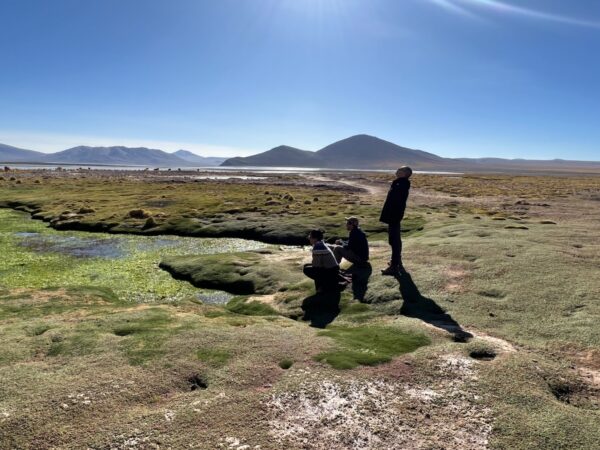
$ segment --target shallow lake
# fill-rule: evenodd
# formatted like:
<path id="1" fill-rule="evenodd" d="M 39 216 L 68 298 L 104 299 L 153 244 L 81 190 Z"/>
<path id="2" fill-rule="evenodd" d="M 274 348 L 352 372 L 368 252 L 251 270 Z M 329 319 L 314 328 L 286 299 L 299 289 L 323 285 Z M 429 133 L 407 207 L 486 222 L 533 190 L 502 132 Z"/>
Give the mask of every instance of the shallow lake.
<path id="1" fill-rule="evenodd" d="M 186 282 L 175 280 L 166 272 L 159 268 L 158 264 L 163 256 L 224 253 L 250 250 L 267 247 L 267 245 L 256 241 L 227 238 L 200 238 L 169 236 L 140 236 L 53 230 L 45 223 L 30 219 L 28 214 L 0 208 L 0 287 L 11 288 L 37 288 L 83 286 L 99 286 L 111 288 L 121 299 L 139 303 L 170 302 L 192 297 L 207 303 L 224 304 L 233 296 L 224 292 L 197 289 Z"/>

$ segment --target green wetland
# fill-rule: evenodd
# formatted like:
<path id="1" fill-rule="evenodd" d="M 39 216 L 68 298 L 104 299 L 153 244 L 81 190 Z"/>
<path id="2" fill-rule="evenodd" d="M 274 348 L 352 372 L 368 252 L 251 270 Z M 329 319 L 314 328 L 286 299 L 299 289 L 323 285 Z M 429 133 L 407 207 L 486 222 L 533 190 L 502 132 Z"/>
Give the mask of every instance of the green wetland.
<path id="1" fill-rule="evenodd" d="M 0 287 L 11 289 L 19 288 L 42 289 L 65 287 L 93 286 L 112 290 L 116 296 L 125 301 L 139 303 L 175 302 L 183 299 L 194 298 L 210 303 L 225 303 L 232 297 L 224 292 L 197 289 L 186 282 L 176 280 L 158 267 L 161 258 L 170 255 L 190 255 L 223 253 L 264 248 L 265 244 L 247 240 L 227 238 L 195 238 L 172 236 L 150 236 L 120 235 L 71 231 L 56 231 L 43 222 L 31 219 L 29 214 L 5 209 L 0 209 L 0 269 Z"/>
<path id="2" fill-rule="evenodd" d="M 598 449 L 600 440 L 600 223 L 600 178 L 591 176 L 415 175 L 404 231 L 405 264 L 410 273 L 397 279 L 380 274 L 389 257 L 384 227 L 376 220 L 389 179 L 383 174 L 280 175 L 237 181 L 196 179 L 196 173 L 175 174 L 96 171 L 14 171 L 0 181 L 0 449 L 131 449 L 228 448 L 237 450 L 393 448 L 482 450 L 493 449 Z M 371 243 L 371 267 L 349 268 L 356 282 L 341 293 L 335 310 L 300 270 L 311 255 L 302 247 L 309 227 L 322 226 L 329 239 L 344 235 L 344 215 L 359 215 Z M 303 304 L 321 305 L 323 314 L 302 321 Z"/>

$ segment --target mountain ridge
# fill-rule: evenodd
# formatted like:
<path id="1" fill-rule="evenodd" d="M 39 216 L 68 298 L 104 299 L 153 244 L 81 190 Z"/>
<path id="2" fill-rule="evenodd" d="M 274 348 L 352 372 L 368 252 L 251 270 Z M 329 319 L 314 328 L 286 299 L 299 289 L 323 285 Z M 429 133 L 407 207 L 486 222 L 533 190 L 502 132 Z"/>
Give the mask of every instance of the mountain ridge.
<path id="1" fill-rule="evenodd" d="M 201 156 L 187 150 L 180 149 L 172 153 L 174 155 L 191 163 L 205 165 L 213 166 L 217 166 L 229 158 L 223 157 L 207 157 Z"/>
<path id="2" fill-rule="evenodd" d="M 500 158 L 446 158 L 422 150 L 402 147 L 389 141 L 365 134 L 359 134 L 332 143 L 314 152 L 296 149 L 298 158 L 307 153 L 308 157 L 305 161 L 296 159 L 294 164 L 287 163 L 282 156 L 281 148 L 294 148 L 286 146 L 280 146 L 252 156 L 231 158 L 223 162 L 220 166 L 229 167 L 269 166 L 286 167 L 311 167 L 346 169 L 361 169 L 370 170 L 395 168 L 404 165 L 408 165 L 417 170 L 442 171 L 471 171 L 543 169 L 551 170 L 568 169 L 584 170 L 589 168 L 600 171 L 600 162 L 588 161 L 571 161 L 559 159 L 549 160 L 534 160 L 520 159 L 516 160 Z"/>
<path id="3" fill-rule="evenodd" d="M 544 160 L 510 159 L 489 157 L 481 158 L 446 158 L 422 150 L 403 147 L 389 141 L 365 134 L 359 134 L 334 142 L 317 151 L 311 151 L 285 145 L 281 145 L 261 153 L 245 157 L 222 158 L 216 157 L 204 157 L 186 150 L 179 150 L 170 154 L 161 150 L 142 147 L 133 148 L 122 146 L 101 147 L 79 146 L 54 153 L 45 153 L 20 148 L 0 143 L 0 162 L 7 164 L 16 164 L 23 163 L 91 165 L 125 165 L 147 167 L 196 167 L 200 166 L 245 167 L 299 167 L 333 169 L 360 169 L 367 170 L 388 169 L 409 164 L 414 170 L 463 172 L 488 171 L 518 171 L 541 170 L 556 171 L 567 170 L 583 172 L 589 170 L 600 171 L 600 161 L 572 161 L 561 159 Z"/>
<path id="4" fill-rule="evenodd" d="M 105 165 L 157 166 L 176 167 L 184 167 L 204 165 L 209 166 L 217 166 L 227 158 L 220 158 L 204 157 L 185 150 L 172 153 L 167 153 L 162 150 L 139 147 L 112 146 L 108 147 L 78 146 L 54 153 L 43 153 L 2 144 L 0 144 L 0 162 L 15 164 L 22 163 L 58 164 Z"/>
<path id="5" fill-rule="evenodd" d="M 392 165 L 401 165 L 430 166 L 443 164 L 447 166 L 458 166 L 458 162 L 425 151 L 407 148 L 379 138 L 365 134 L 359 134 L 332 143 L 315 152 L 302 150 L 287 146 L 279 146 L 262 153 L 246 157 L 229 158 L 221 166 L 283 166 L 360 169 L 377 169 L 388 168 Z M 288 163 L 283 156 L 290 153 L 290 149 L 294 149 L 295 164 Z"/>
<path id="6" fill-rule="evenodd" d="M 40 152 L 20 148 L 4 144 L 0 144 L 0 161 L 12 162 L 16 160 L 23 160 L 20 162 L 28 162 L 33 161 L 44 156 L 44 154 Z"/>
<path id="7" fill-rule="evenodd" d="M 109 160 L 112 164 L 137 165 L 142 165 L 171 164 L 176 165 L 185 162 L 181 158 L 157 149 L 150 149 L 143 147 L 131 148 L 122 146 L 102 147 L 78 146 L 48 155 L 45 159 L 47 163 L 70 163 L 93 164 L 105 164 Z"/>

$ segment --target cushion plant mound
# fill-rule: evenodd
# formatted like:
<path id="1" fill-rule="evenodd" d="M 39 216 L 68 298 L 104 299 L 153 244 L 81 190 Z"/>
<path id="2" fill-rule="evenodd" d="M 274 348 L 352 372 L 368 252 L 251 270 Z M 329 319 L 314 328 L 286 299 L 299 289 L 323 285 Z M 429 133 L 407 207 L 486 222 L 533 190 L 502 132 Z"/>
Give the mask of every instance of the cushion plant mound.
<path id="1" fill-rule="evenodd" d="M 176 278 L 189 281 L 196 286 L 202 288 L 223 290 L 238 295 L 248 295 L 253 294 L 268 295 L 286 289 L 289 285 L 303 280 L 303 275 L 300 267 L 295 263 L 283 263 L 278 257 L 279 253 L 265 255 L 264 252 L 238 252 L 240 253 L 191 256 L 182 256 L 165 258 L 161 261 L 160 267 L 166 270 Z"/>

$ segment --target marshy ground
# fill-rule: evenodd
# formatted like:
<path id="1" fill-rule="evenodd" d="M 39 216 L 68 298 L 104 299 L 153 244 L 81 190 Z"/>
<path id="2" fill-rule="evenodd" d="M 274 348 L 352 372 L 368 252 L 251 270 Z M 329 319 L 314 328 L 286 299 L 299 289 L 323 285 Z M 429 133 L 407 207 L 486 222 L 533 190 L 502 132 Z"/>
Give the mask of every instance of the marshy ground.
<path id="1" fill-rule="evenodd" d="M 378 275 L 389 255 L 383 228 L 376 220 L 388 180 L 383 174 L 337 173 L 299 175 L 262 174 L 255 178 L 211 179 L 191 172 L 28 171 L 4 173 L 0 184 L 0 336 L 0 448 L 174 449 L 179 448 L 277 449 L 282 448 L 384 448 L 475 449 L 600 448 L 600 176 L 474 176 L 414 175 L 405 235 L 405 262 L 410 274 L 397 279 Z M 366 291 L 348 288 L 324 316 L 302 322 L 302 304 L 323 302 L 300 271 L 309 254 L 301 246 L 310 227 L 321 226 L 329 237 L 342 236 L 345 215 L 359 215 L 372 243 L 372 270 Z"/>

